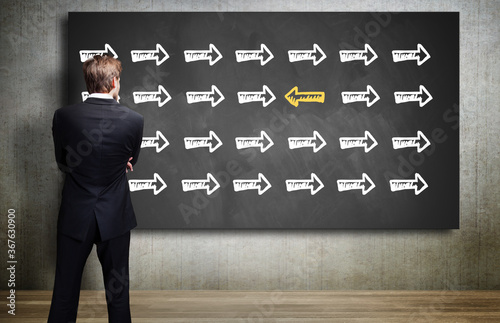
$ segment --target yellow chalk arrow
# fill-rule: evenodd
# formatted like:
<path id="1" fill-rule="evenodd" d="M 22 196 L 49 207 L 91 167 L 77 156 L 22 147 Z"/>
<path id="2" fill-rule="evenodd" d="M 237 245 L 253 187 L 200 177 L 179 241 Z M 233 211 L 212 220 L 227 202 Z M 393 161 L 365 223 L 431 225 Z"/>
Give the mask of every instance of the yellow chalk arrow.
<path id="1" fill-rule="evenodd" d="M 299 105 L 299 102 L 313 102 L 324 103 L 325 97 L 325 93 L 323 92 L 298 92 L 298 87 L 296 86 L 290 90 L 285 96 L 285 97 L 289 102 L 291 104 L 296 107 Z"/>

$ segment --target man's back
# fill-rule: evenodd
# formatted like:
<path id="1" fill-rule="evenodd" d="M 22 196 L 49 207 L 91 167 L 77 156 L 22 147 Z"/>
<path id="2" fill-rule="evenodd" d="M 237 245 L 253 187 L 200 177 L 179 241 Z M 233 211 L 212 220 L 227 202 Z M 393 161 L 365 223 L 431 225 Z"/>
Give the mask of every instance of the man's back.
<path id="1" fill-rule="evenodd" d="M 58 224 L 61 232 L 81 240 L 85 232 L 81 231 L 95 213 L 97 219 L 102 238 L 107 239 L 120 235 L 136 226 L 136 222 L 130 199 L 130 195 L 125 171 L 128 160 L 133 157 L 130 163 L 134 164 L 138 158 L 142 136 L 143 119 L 141 115 L 121 105 L 112 99 L 93 98 L 89 97 L 85 102 L 59 109 L 54 113 L 53 128 L 53 134 L 57 161 L 59 166 L 66 174 L 66 178 Z"/>

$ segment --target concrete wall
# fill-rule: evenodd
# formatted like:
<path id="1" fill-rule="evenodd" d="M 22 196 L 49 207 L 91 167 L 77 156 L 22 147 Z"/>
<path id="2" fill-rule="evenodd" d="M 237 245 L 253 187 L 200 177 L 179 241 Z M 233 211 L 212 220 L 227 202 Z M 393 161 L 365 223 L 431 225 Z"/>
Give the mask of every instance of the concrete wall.
<path id="1" fill-rule="evenodd" d="M 35 1 L 1 0 L 0 69 L 0 125 L 0 262 L 6 267 L 7 253 L 6 243 L 7 209 L 14 208 L 16 212 L 17 289 L 52 289 L 55 268 L 56 226 L 62 179 L 54 161 L 50 128 L 53 111 L 66 103 L 67 77 L 66 73 L 67 11 L 382 11 L 460 11 L 460 182 L 461 229 L 446 231 L 224 231 L 133 231 L 131 245 L 131 289 L 496 289 L 500 288 L 500 108 L 500 54 L 500 1 L 403 1 L 388 0 L 328 1 L 299 0 L 293 1 L 207 1 L 147 1 L 141 0 L 119 1 Z M 94 250 L 86 265 L 82 289 L 103 289 L 100 266 Z M 8 274 L 4 269 L 0 275 L 0 289 L 7 289 Z"/>

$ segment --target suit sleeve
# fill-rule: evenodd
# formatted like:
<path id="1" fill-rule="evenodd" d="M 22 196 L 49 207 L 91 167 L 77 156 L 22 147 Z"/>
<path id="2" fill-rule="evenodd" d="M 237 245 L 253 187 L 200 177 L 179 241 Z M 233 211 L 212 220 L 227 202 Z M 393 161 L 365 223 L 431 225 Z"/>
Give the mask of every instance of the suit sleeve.
<path id="1" fill-rule="evenodd" d="M 143 116 L 140 116 L 140 122 L 138 122 L 137 133 L 135 138 L 135 142 L 132 154 L 133 159 L 130 161 L 133 166 L 137 163 L 140 151 L 142 139 L 143 137 L 143 130 L 144 120 Z"/>
<path id="2" fill-rule="evenodd" d="M 65 156 L 64 149 L 62 143 L 62 138 L 59 132 L 60 132 L 60 126 L 58 123 L 58 111 L 55 111 L 53 118 L 52 127 L 52 133 L 54 145 L 55 157 L 58 166 L 61 171 L 65 172 L 69 169 L 68 168 L 65 162 Z"/>

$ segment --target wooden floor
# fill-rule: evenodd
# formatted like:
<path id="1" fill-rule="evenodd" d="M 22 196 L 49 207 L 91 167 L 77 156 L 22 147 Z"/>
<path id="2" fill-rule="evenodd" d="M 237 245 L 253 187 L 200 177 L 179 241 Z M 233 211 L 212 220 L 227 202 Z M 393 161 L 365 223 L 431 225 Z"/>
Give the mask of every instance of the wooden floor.
<path id="1" fill-rule="evenodd" d="M 138 323 L 181 322 L 212 323 L 237 322 L 426 322 L 500 322 L 500 291 L 159 291 L 137 291 L 131 291 L 131 307 L 133 322 Z M 1 305 L 0 322 L 46 322 L 50 305 L 51 291 L 16 291 L 16 316 L 7 315 L 7 305 Z M 104 291 L 82 291 L 81 295 L 77 322 L 106 323 L 107 319 Z M 6 303 L 7 291 L 0 291 L 0 298 Z"/>

